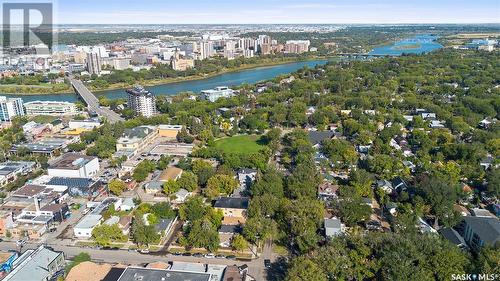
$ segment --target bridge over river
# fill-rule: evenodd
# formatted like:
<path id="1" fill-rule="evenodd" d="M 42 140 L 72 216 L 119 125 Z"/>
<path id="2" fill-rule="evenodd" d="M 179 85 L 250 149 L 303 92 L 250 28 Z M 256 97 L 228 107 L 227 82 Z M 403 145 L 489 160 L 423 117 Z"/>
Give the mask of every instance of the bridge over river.
<path id="1" fill-rule="evenodd" d="M 109 122 L 114 123 L 121 121 L 124 121 L 124 119 L 120 117 L 120 115 L 108 108 L 102 107 L 99 104 L 97 97 L 84 85 L 82 81 L 70 77 L 71 84 L 76 93 L 86 104 L 89 111 L 94 112 L 99 116 L 105 117 Z"/>

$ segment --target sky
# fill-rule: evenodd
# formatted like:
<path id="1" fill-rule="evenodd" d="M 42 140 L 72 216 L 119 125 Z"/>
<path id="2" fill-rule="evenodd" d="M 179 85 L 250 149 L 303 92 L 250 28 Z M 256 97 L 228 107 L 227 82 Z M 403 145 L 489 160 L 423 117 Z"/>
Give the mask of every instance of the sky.
<path id="1" fill-rule="evenodd" d="M 55 4 L 56 10 L 56 23 L 63 24 L 246 24 L 293 23 L 346 23 L 350 24 L 365 23 L 385 24 L 396 23 L 500 23 L 500 0 L 337 0 L 252 0 L 248 1 L 236 0 L 189 0 L 185 1 L 177 0 L 56 0 Z"/>

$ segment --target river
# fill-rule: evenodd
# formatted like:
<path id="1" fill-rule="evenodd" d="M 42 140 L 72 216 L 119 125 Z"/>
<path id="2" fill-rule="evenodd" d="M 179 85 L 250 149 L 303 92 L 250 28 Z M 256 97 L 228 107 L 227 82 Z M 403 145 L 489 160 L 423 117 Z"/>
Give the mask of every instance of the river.
<path id="1" fill-rule="evenodd" d="M 412 38 L 401 40 L 390 45 L 387 45 L 375 48 L 368 54 L 373 55 L 379 55 L 396 56 L 400 56 L 404 54 L 422 54 L 434 51 L 435 50 L 443 48 L 443 46 L 437 42 L 438 36 L 426 34 L 417 35 Z"/>
<path id="2" fill-rule="evenodd" d="M 327 60 L 315 60 L 311 61 L 306 61 L 289 63 L 271 66 L 254 68 L 235 72 L 230 72 L 204 79 L 179 82 L 146 87 L 149 91 L 156 95 L 174 95 L 183 92 L 190 91 L 198 94 L 202 90 L 214 88 L 218 86 L 237 86 L 246 83 L 251 84 L 270 79 L 283 74 L 291 73 L 305 66 L 313 68 L 317 65 L 327 64 Z M 32 95 L 9 95 L 9 97 L 20 97 L 26 102 L 38 100 L 62 101 L 77 102 L 77 95 L 72 94 L 54 94 Z M 94 93 L 97 95 L 104 95 L 110 99 L 123 98 L 127 97 L 124 89 L 118 89 Z"/>

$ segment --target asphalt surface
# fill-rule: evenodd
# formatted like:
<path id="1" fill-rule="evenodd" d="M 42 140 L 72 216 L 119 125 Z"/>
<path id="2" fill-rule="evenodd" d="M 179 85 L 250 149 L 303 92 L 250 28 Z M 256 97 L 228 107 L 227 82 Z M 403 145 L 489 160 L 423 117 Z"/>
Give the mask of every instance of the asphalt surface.
<path id="1" fill-rule="evenodd" d="M 226 265 L 235 265 L 239 266 L 245 264 L 249 267 L 248 273 L 259 281 L 261 280 L 265 280 L 263 258 L 250 261 L 243 261 L 227 259 L 212 258 L 185 256 L 175 256 L 170 254 L 164 255 L 141 254 L 139 252 L 123 250 L 106 250 L 63 245 L 59 243 L 48 243 L 45 245 L 52 248 L 56 251 L 60 251 L 64 252 L 66 259 L 70 259 L 82 252 L 88 253 L 91 257 L 92 261 L 96 262 L 117 263 L 128 265 L 144 265 L 148 263 L 161 261 L 166 263 L 174 261 L 209 264 Z M 20 248 L 13 242 L 0 242 L 0 251 L 14 250 L 23 252 L 28 249 L 32 249 L 36 248 L 41 244 L 35 243 L 28 243 Z"/>
<path id="2" fill-rule="evenodd" d="M 114 123 L 125 120 L 119 116 L 117 113 L 107 108 L 101 107 L 97 98 L 80 80 L 70 78 L 71 85 L 72 85 L 75 91 L 84 101 L 86 103 L 89 110 L 90 111 L 94 112 L 100 116 L 106 117 L 110 123 Z"/>

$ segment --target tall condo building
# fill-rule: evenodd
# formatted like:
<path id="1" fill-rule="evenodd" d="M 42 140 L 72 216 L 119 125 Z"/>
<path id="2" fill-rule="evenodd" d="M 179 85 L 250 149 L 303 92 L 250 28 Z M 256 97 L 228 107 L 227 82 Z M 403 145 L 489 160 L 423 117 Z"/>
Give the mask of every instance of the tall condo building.
<path id="1" fill-rule="evenodd" d="M 86 61 L 87 65 L 87 69 L 90 74 L 94 74 L 99 75 L 101 71 L 101 59 L 99 54 L 98 53 L 90 52 L 92 53 L 87 53 L 87 57 Z"/>
<path id="2" fill-rule="evenodd" d="M 200 60 L 202 60 L 210 57 L 214 55 L 215 53 L 213 42 L 209 41 L 204 41 L 200 43 Z"/>
<path id="3" fill-rule="evenodd" d="M 25 115 L 24 107 L 23 106 L 23 102 L 21 98 L 8 98 L 4 96 L 0 96 L 0 121 L 12 121 L 12 119 L 16 116 L 21 116 Z"/>
<path id="4" fill-rule="evenodd" d="M 128 107 L 132 109 L 139 115 L 146 117 L 150 117 L 156 114 L 156 99 L 154 95 L 140 86 L 134 86 L 136 87 L 126 90 L 128 94 Z"/>

